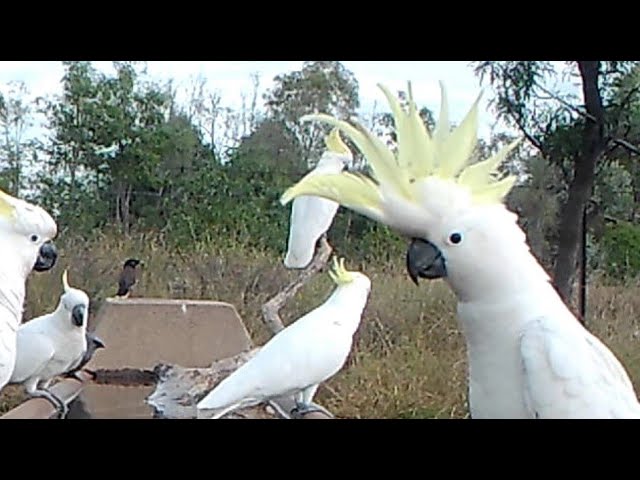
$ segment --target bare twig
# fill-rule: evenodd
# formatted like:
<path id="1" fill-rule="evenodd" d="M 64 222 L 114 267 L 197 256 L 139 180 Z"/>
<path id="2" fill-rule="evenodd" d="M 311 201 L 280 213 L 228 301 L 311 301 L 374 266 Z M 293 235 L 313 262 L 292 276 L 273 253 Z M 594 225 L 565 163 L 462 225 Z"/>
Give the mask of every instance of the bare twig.
<path id="1" fill-rule="evenodd" d="M 623 139 L 613 139 L 612 141 L 615 145 L 620 146 L 635 154 L 640 155 L 640 148 L 637 147 L 633 145 L 627 141 Z"/>
<path id="2" fill-rule="evenodd" d="M 262 306 L 263 319 L 265 323 L 274 335 L 281 331 L 284 327 L 283 323 L 279 315 L 279 311 L 281 310 L 288 300 L 292 298 L 304 284 L 306 284 L 313 275 L 318 272 L 326 265 L 333 250 L 327 240 L 324 234 L 320 240 L 320 246 L 316 251 L 313 259 L 309 266 L 292 282 L 284 288 Z"/>
<path id="3" fill-rule="evenodd" d="M 536 82 L 536 86 L 542 91 L 548 95 L 553 99 L 557 101 L 562 104 L 570 110 L 585 118 L 586 118 L 594 122 L 597 122 L 596 118 L 592 115 L 579 109 L 578 107 L 573 105 L 568 102 L 539 84 L 540 83 Z"/>
<path id="4" fill-rule="evenodd" d="M 538 83 L 536 83 L 537 87 L 553 99 L 559 102 L 572 111 L 590 121 L 597 123 L 597 119 L 592 115 L 583 111 L 576 106 L 572 105 L 552 92 L 543 87 Z M 613 144 L 624 148 L 633 153 L 640 155 L 640 149 L 629 142 L 621 138 L 615 138 L 611 140 Z M 621 104 L 624 105 L 637 90 L 633 89 L 627 95 Z"/>

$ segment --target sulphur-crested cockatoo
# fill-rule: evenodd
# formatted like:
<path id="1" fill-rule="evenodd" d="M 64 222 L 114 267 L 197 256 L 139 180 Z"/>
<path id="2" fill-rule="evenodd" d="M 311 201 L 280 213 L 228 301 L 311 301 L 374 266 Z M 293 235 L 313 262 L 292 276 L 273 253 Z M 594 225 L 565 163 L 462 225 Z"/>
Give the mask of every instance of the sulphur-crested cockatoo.
<path id="1" fill-rule="evenodd" d="M 427 130 L 413 101 L 409 83 L 409 105 L 407 110 L 385 87 L 381 86 L 394 116 L 398 145 L 395 154 L 364 127 L 347 123 L 326 115 L 315 115 L 307 117 L 340 128 L 359 148 L 372 168 L 375 180 L 363 175 L 346 172 L 305 178 L 286 192 L 281 199 L 284 204 L 301 195 L 322 196 L 389 226 L 412 239 L 407 255 L 407 268 L 412 280 L 444 278 L 456 295 L 458 318 L 467 345 L 470 414 L 473 418 L 640 418 L 640 407 L 630 379 L 622 365 L 605 345 L 582 326 L 560 298 L 545 271 L 531 253 L 524 234 L 517 224 L 517 216 L 504 206 L 503 199 L 515 183 L 514 176 L 499 178 L 497 169 L 517 143 L 510 144 L 488 159 L 472 164 L 471 157 L 477 138 L 478 99 L 457 129 L 450 129 L 445 89 L 442 87 L 442 101 L 438 124 L 432 136 Z"/>
<path id="2" fill-rule="evenodd" d="M 79 364 L 87 348 L 86 331 L 89 309 L 89 296 L 83 291 L 69 286 L 66 269 L 62 276 L 64 290 L 55 311 L 28 321 L 20 325 L 17 336 L 17 354 L 15 368 L 11 377 L 10 384 L 24 384 L 29 395 L 46 398 L 58 408 L 60 416 L 64 417 L 69 409 L 64 402 L 47 390 L 49 384 L 56 376 L 64 374 Z"/>
<path id="3" fill-rule="evenodd" d="M 16 352 L 16 333 L 22 318 L 27 276 L 34 270 L 41 272 L 51 269 L 56 263 L 57 253 L 53 240 L 57 233 L 57 225 L 51 216 L 43 209 L 20 199 L 15 198 L 0 190 L 0 345 L 0 391 L 7 384 L 14 368 Z"/>
<path id="4" fill-rule="evenodd" d="M 329 273 L 337 287 L 328 299 L 321 305 L 280 331 L 261 348 L 257 354 L 221 382 L 196 405 L 199 410 L 212 410 L 216 419 L 236 409 L 245 408 L 280 397 L 294 395 L 298 414 L 324 409 L 311 403 L 319 385 L 333 376 L 343 367 L 351 349 L 354 335 L 359 326 L 372 284 L 367 276 L 359 272 L 346 271 L 343 258 L 339 263 L 336 259 Z"/>
<path id="5" fill-rule="evenodd" d="M 317 241 L 330 228 L 340 204 L 321 197 L 303 195 L 298 197 L 292 202 L 288 243 L 288 247 L 284 261 L 286 267 L 292 269 L 305 269 L 312 260 Z M 352 159 L 352 154 L 348 147 L 341 140 L 338 129 L 333 129 L 325 139 L 326 149 L 314 169 L 308 173 L 306 177 L 322 174 L 340 173 Z"/>

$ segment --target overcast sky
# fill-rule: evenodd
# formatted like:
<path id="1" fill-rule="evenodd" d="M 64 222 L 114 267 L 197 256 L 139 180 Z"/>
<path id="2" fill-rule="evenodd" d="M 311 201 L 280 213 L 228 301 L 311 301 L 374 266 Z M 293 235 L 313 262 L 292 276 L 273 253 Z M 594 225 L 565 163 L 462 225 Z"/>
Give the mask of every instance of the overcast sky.
<path id="1" fill-rule="evenodd" d="M 439 110 L 440 91 L 438 81 L 443 81 L 447 89 L 450 106 L 450 117 L 453 122 L 460 122 L 481 90 L 481 85 L 468 62 L 454 61 L 343 61 L 343 65 L 354 73 L 360 88 L 361 114 L 370 113 L 375 101 L 378 112 L 387 103 L 375 84 L 383 83 L 393 91 L 406 88 L 407 79 L 412 81 L 414 96 L 419 107 L 426 106 L 436 114 Z M 220 91 L 223 106 L 238 107 L 240 103 L 240 92 L 251 92 L 251 73 L 260 73 L 260 87 L 262 92 L 273 85 L 273 79 L 276 75 L 301 69 L 303 61 L 210 61 L 206 62 L 186 61 L 152 61 L 147 63 L 148 71 L 157 80 L 174 79 L 179 87 L 184 87 L 198 74 L 207 79 L 209 89 Z M 6 91 L 6 83 L 13 81 L 23 81 L 34 96 L 61 93 L 62 63 L 54 61 L 28 62 L 0 62 L 0 92 Z M 487 103 L 493 94 L 489 86 L 483 85 L 484 92 L 480 107 L 480 136 L 487 138 L 493 124 L 498 132 L 507 128 L 501 123 L 496 124 L 495 116 L 488 110 Z M 100 71 L 113 72 L 111 62 L 100 61 L 93 63 Z"/>

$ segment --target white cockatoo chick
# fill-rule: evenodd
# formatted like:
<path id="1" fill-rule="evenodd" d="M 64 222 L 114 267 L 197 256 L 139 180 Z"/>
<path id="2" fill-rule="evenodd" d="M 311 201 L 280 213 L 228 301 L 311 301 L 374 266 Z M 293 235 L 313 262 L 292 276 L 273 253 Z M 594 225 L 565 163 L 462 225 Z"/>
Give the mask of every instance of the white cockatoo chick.
<path id="1" fill-rule="evenodd" d="M 16 353 L 16 334 L 22 318 L 27 276 L 34 270 L 40 272 L 48 271 L 56 264 L 57 252 L 52 240 L 57 236 L 57 225 L 51 216 L 42 208 L 12 196 L 0 190 L 0 358 L 0 391 L 7 384 L 14 368 Z"/>
<path id="2" fill-rule="evenodd" d="M 65 269 L 62 278 L 64 290 L 57 307 L 54 312 L 40 316 L 21 325 L 17 335 L 17 354 L 15 367 L 9 383 L 25 385 L 27 393 L 33 397 L 45 397 L 58 408 L 61 417 L 65 417 L 68 409 L 64 402 L 47 390 L 49 384 L 56 376 L 64 374 L 79 364 L 87 348 L 86 332 L 89 310 L 89 296 L 83 291 L 69 286 Z"/>
<path id="3" fill-rule="evenodd" d="M 336 258 L 329 273 L 337 287 L 324 303 L 288 326 L 273 337 L 248 361 L 221 382 L 205 397 L 197 405 L 198 410 L 215 410 L 213 418 L 219 418 L 236 409 L 250 407 L 280 397 L 294 395 L 297 414 L 301 415 L 316 410 L 326 411 L 311 402 L 320 384 L 332 377 L 343 368 L 352 346 L 353 336 L 358 328 L 368 299 L 371 283 L 367 276 L 359 272 L 346 271 L 343 260 L 338 262 Z"/>
<path id="4" fill-rule="evenodd" d="M 372 169 L 374 178 L 347 172 L 304 178 L 281 197 L 283 204 L 301 195 L 323 196 L 386 225 L 411 238 L 407 256 L 407 268 L 411 278 L 444 279 L 456 295 L 458 318 L 467 345 L 470 414 L 472 418 L 640 418 L 640 406 L 628 374 L 613 353 L 577 320 L 554 289 L 547 274 L 530 251 L 525 235 L 518 225 L 517 216 L 505 207 L 503 200 L 516 181 L 512 175 L 499 179 L 499 167 L 518 142 L 510 144 L 488 159 L 472 164 L 472 155 L 477 139 L 477 101 L 457 128 L 451 130 L 444 87 L 438 125 L 431 136 L 417 111 L 409 84 L 408 112 L 385 87 L 380 87 L 388 100 L 394 118 L 398 144 L 395 154 L 363 126 L 350 124 L 326 115 L 314 115 L 307 118 L 324 122 L 341 129 L 362 152 Z"/>
<path id="5" fill-rule="evenodd" d="M 312 260 L 318 239 L 327 232 L 331 225 L 339 207 L 339 203 L 316 196 L 303 196 L 298 197 L 292 202 L 287 250 L 284 262 L 285 267 L 291 269 L 302 269 L 307 267 Z M 309 172 L 306 177 L 322 174 L 340 173 L 353 159 L 352 153 L 339 136 L 339 129 L 333 129 L 325 139 L 326 150 L 321 157 L 314 169 Z"/>

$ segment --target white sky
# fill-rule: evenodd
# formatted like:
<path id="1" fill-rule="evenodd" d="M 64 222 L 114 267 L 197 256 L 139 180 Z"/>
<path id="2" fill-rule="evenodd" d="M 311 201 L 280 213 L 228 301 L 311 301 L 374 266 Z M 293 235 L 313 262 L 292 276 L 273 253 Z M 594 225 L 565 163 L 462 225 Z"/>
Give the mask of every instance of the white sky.
<path id="1" fill-rule="evenodd" d="M 361 109 L 359 113 L 367 118 L 375 108 L 377 112 L 388 111 L 385 100 L 376 83 L 383 83 L 393 91 L 405 89 L 408 79 L 412 82 L 414 97 L 419 107 L 427 106 L 436 116 L 440 108 L 440 93 L 439 80 L 445 84 L 449 101 L 450 121 L 459 123 L 482 90 L 483 94 L 480 104 L 479 136 L 487 140 L 492 132 L 509 131 L 517 133 L 501 122 L 497 122 L 494 114 L 488 109 L 488 102 L 493 96 L 492 89 L 486 84 L 481 87 L 479 79 L 475 75 L 469 61 L 342 61 L 343 65 L 354 74 L 359 84 Z M 303 61 L 148 61 L 147 70 L 152 78 L 161 81 L 174 80 L 174 84 L 178 89 L 178 101 L 183 102 L 187 100 L 186 89 L 197 75 L 207 80 L 206 88 L 210 91 L 217 91 L 221 96 L 221 106 L 236 109 L 241 106 L 241 92 L 248 96 L 252 91 L 251 73 L 260 74 L 260 90 L 259 107 L 263 108 L 262 93 L 273 86 L 273 79 L 276 75 L 302 69 Z M 25 83 L 33 97 L 62 93 L 63 64 L 59 61 L 1 61 L 0 66 L 0 92 L 6 92 L 8 82 L 21 81 Z M 45 119 L 41 116 L 35 116 L 36 125 L 31 129 L 26 137 L 39 137 L 47 132 L 39 126 Z M 106 73 L 113 73 L 112 62 L 108 61 L 92 62 L 96 68 Z M 562 81 L 561 90 L 577 92 L 577 85 Z M 550 62 L 558 71 L 562 71 L 564 62 Z"/>
<path id="2" fill-rule="evenodd" d="M 420 107 L 426 106 L 438 114 L 440 94 L 438 81 L 443 80 L 449 97 L 451 121 L 460 121 L 481 90 L 479 79 L 474 74 L 468 62 L 454 61 L 343 61 L 343 65 L 353 72 L 359 83 L 360 90 L 361 112 L 366 115 L 372 111 L 373 105 L 377 103 L 376 110 L 380 111 L 387 103 L 375 84 L 383 83 L 392 90 L 405 89 L 407 80 L 411 80 L 416 101 Z M 152 77 L 159 80 L 174 79 L 179 87 L 186 87 L 192 78 L 199 74 L 206 77 L 208 89 L 220 91 L 223 106 L 239 107 L 241 92 L 249 93 L 252 89 L 250 76 L 254 71 L 260 74 L 261 93 L 272 86 L 275 75 L 301 69 L 303 61 L 211 61 L 207 62 L 185 61 L 149 61 L 146 66 Z M 6 91 L 6 83 L 13 81 L 24 81 L 33 96 L 42 96 L 61 92 L 62 63 L 54 61 L 26 62 L 5 61 L 0 63 L 0 91 Z M 480 136 L 487 137 L 496 118 L 487 110 L 487 102 L 492 96 L 491 89 L 486 85 L 481 103 Z M 93 64 L 101 71 L 112 72 L 111 62 L 100 61 Z M 505 125 L 499 124 L 497 130 L 503 130 Z"/>

